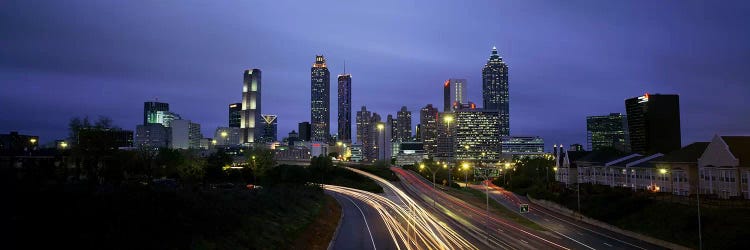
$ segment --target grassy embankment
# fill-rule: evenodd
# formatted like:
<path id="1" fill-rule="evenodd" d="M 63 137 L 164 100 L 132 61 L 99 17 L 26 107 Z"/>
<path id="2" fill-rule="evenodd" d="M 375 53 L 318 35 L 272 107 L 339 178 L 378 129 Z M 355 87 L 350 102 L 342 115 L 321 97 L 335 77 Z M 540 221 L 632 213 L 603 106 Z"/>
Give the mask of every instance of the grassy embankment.
<path id="1" fill-rule="evenodd" d="M 581 185 L 581 210 L 584 215 L 621 228 L 693 248 L 698 248 L 698 210 L 696 205 L 687 205 L 654 199 L 654 195 L 644 192 L 634 192 L 628 189 L 591 185 Z M 701 207 L 703 247 L 707 249 L 740 249 L 750 244 L 750 215 L 750 209 L 744 208 Z M 563 190 L 545 195 L 545 199 L 553 201 L 575 211 L 577 207 L 575 191 Z"/>
<path id="2" fill-rule="evenodd" d="M 330 202 L 318 187 L 309 186 L 271 187 L 253 191 L 239 189 L 198 191 L 162 191 L 139 187 L 130 188 L 107 192 L 89 193 L 53 191 L 39 192 L 18 192 L 8 200 L 12 205 L 3 212 L 2 224 L 6 232 L 13 232 L 8 242 L 14 245 L 29 248 L 41 248 L 47 246 L 64 247 L 68 246 L 80 249 L 189 249 L 283 249 L 292 247 L 293 241 L 309 230 L 310 225 L 316 225 L 320 215 L 338 218 L 337 214 L 329 214 Z M 331 234 L 335 228 L 334 224 L 316 230 Z M 44 240 L 39 240 L 40 235 L 44 235 Z M 330 241 L 321 237 L 319 241 Z"/>

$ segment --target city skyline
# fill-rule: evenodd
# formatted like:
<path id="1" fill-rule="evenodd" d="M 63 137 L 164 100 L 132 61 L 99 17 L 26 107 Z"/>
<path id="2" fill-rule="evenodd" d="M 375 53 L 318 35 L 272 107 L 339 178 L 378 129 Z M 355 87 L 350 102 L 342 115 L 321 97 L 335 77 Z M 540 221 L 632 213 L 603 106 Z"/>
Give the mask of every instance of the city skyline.
<path id="1" fill-rule="evenodd" d="M 747 19 L 735 11 L 719 7 L 698 13 L 699 6 L 680 6 L 687 14 L 671 12 L 664 16 L 656 15 L 666 6 L 651 2 L 642 14 L 626 10 L 607 17 L 587 13 L 577 18 L 559 18 L 563 23 L 583 25 L 597 18 L 618 22 L 633 17 L 646 17 L 685 23 L 660 22 L 653 30 L 670 29 L 669 35 L 655 34 L 647 22 L 637 18 L 624 26 L 620 34 L 608 34 L 605 27 L 589 26 L 594 32 L 561 36 L 543 43 L 525 40 L 546 38 L 508 27 L 500 20 L 531 17 L 514 16 L 511 10 L 525 7 L 511 4 L 506 17 L 496 18 L 483 11 L 474 20 L 497 20 L 499 28 L 471 41 L 438 41 L 425 45 L 420 36 L 438 35 L 439 31 L 426 31 L 418 37 L 405 35 L 405 31 L 421 27 L 411 23 L 403 29 L 389 31 L 398 17 L 373 18 L 385 24 L 375 26 L 375 34 L 364 33 L 365 37 L 380 35 L 400 35 L 411 39 L 399 47 L 392 40 L 377 40 L 389 46 L 375 46 L 356 39 L 345 41 L 314 40 L 309 31 L 291 30 L 291 23 L 280 23 L 281 32 L 270 33 L 267 39 L 283 41 L 279 45 L 263 42 L 243 46 L 235 55 L 209 45 L 207 60 L 199 62 L 180 56 L 166 60 L 168 55 L 198 46 L 203 40 L 185 41 L 181 46 L 156 34 L 154 40 L 139 40 L 127 32 L 112 34 L 107 23 L 90 30 L 100 40 L 117 34 L 133 44 L 103 43 L 90 47 L 112 51 L 113 57 L 100 58 L 91 54 L 95 49 L 74 45 L 80 38 L 72 32 L 89 26 L 69 22 L 51 34 L 61 37 L 55 44 L 38 40 L 45 28 L 25 17 L 9 13 L 31 10 L 30 3 L 16 3 L 3 11 L 4 18 L 21 27 L 32 27 L 27 34 L 3 25 L 2 30 L 9 33 L 9 46 L 0 49 L 0 80 L 15 87 L 1 93 L 2 106 L 14 108 L 1 110 L 0 132 L 17 131 L 40 136 L 42 143 L 65 137 L 68 119 L 75 116 L 110 116 L 118 127 L 132 129 L 140 123 L 142 103 L 159 97 L 159 101 L 169 103 L 173 111 L 201 124 L 203 136 L 210 137 L 216 127 L 226 126 L 226 105 L 240 101 L 241 80 L 237 77 L 244 69 L 258 68 L 264 71 L 264 113 L 278 114 L 283 122 L 279 124 L 279 133 L 285 134 L 296 128 L 297 123 L 309 120 L 309 58 L 316 54 L 325 54 L 330 69 L 338 73 L 346 60 L 349 72 L 357 78 L 352 87 L 352 108 L 356 110 L 363 105 L 385 117 L 405 105 L 413 114 L 429 103 L 440 107 L 442 81 L 452 77 L 466 79 L 474 86 L 468 89 L 468 100 L 481 103 L 481 69 L 492 46 L 497 46 L 500 56 L 510 65 L 511 135 L 540 135 L 549 144 L 586 143 L 585 116 L 617 112 L 625 113 L 623 100 L 645 93 L 681 94 L 682 144 L 704 140 L 714 134 L 747 134 L 748 107 L 741 104 L 743 93 L 748 93 L 747 78 L 740 70 L 748 65 L 741 58 L 749 52 L 740 45 L 750 41 L 747 32 L 737 32 L 739 23 Z M 52 3 L 37 10 L 42 20 L 53 20 L 88 11 Z M 115 19 L 125 23 L 126 28 L 151 31 L 155 28 L 134 26 L 125 11 L 113 10 Z M 586 39 L 601 39 L 611 47 L 584 48 L 571 45 L 570 40 L 585 44 Z M 216 17 L 205 24 L 210 30 L 223 31 L 229 20 Z M 36 54 L 22 45 L 31 41 L 53 55 L 21 57 Z M 722 46 L 710 46 L 714 39 L 700 38 L 713 32 L 722 27 Z M 612 43 L 616 38 L 642 33 L 646 37 L 633 43 Z M 418 15 L 399 17 L 414 21 L 446 7 L 431 8 Z M 531 21 L 528 25 L 552 31 L 557 25 Z M 170 10 L 179 16 L 198 11 L 187 6 Z M 587 9 L 609 10 L 616 3 L 595 3 Z M 692 20 L 691 15 L 713 17 L 714 22 Z M 147 54 L 149 46 L 166 48 L 164 52 Z M 43 108 L 53 105 L 57 108 L 52 114 L 42 116 Z M 686 66 L 701 68 L 700 72 L 681 73 Z M 258 7 L 275 11 L 283 8 L 262 3 Z M 162 28 L 181 25 L 158 19 Z M 355 14 L 371 14 L 363 6 L 355 8 Z M 91 14 L 87 20 L 103 18 L 107 15 Z M 233 42 L 218 41 L 232 48 L 239 48 Z M 571 9 L 555 9 L 568 14 L 577 12 Z M 147 69 L 134 63 L 136 59 L 148 65 Z M 49 9 L 59 8 L 61 13 L 46 13 Z M 539 116 L 555 121 L 552 127 Z M 337 113 L 337 105 L 332 105 L 329 114 Z M 144 9 L 143 16 L 158 18 Z M 424 27 L 437 27 L 440 22 L 433 24 L 423 24 Z M 479 30 L 469 29 L 467 33 L 480 34 Z M 568 49 L 544 54 L 559 47 Z M 229 39 L 233 37 L 223 33 L 220 38 Z M 40 99 L 29 103 L 28 96 Z M 541 8 L 540 12 L 549 14 L 549 9 Z M 220 63 L 225 56 L 231 63 Z M 385 10 L 375 5 L 374 12 Z M 488 8 L 479 4 L 470 8 Z M 459 22 L 457 28 L 471 22 Z M 297 43 L 294 38 L 307 38 Z M 177 37 L 186 35 L 177 30 Z"/>

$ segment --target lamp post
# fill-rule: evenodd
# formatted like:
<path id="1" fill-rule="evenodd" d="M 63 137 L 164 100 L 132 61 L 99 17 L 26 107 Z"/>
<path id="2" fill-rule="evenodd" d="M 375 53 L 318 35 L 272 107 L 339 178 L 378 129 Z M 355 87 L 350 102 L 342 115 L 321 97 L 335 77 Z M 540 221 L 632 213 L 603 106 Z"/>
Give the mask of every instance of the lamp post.
<path id="1" fill-rule="evenodd" d="M 699 246 L 699 250 L 702 250 L 702 242 L 701 221 L 700 202 L 700 194 L 701 190 L 700 188 L 700 184 L 702 180 L 700 170 L 699 168 L 699 176 L 697 188 L 696 197 L 698 213 L 698 226 Z"/>
<path id="2" fill-rule="evenodd" d="M 220 134 L 222 138 L 223 144 L 223 145 L 227 145 L 228 143 L 227 139 L 228 137 L 228 133 L 226 131 L 222 131 Z"/>
<path id="3" fill-rule="evenodd" d="M 427 169 L 432 173 L 433 179 L 432 183 L 433 185 L 433 189 L 436 189 L 435 181 L 435 177 L 437 170 L 438 169 L 434 169 L 430 166 L 428 166 Z M 425 168 L 425 164 L 423 163 L 421 164 L 420 165 L 420 170 Z M 435 203 L 435 199 L 433 196 L 433 207 L 437 206 L 436 205 Z"/>
<path id="4" fill-rule="evenodd" d="M 468 176 L 469 164 L 467 163 L 463 163 L 463 166 L 462 166 L 465 173 L 465 187 L 468 188 Z"/>
<path id="5" fill-rule="evenodd" d="M 253 181 L 253 185 L 257 185 L 257 170 L 255 160 L 255 155 L 252 155 L 251 157 L 251 161 L 253 173 L 254 180 Z"/>
<path id="6" fill-rule="evenodd" d="M 382 135 L 384 128 L 385 127 L 383 123 L 378 123 L 377 125 L 378 133 L 380 148 L 379 150 L 378 148 L 378 158 L 385 158 L 385 138 L 384 134 Z M 382 149 L 383 153 L 381 156 L 380 152 Z M 383 143 L 381 144 L 380 142 L 382 139 Z"/>
<path id="7" fill-rule="evenodd" d="M 30 149 L 29 150 L 29 155 L 31 155 L 33 150 L 34 150 L 35 146 L 36 142 L 37 144 L 37 139 L 35 138 L 30 138 L 29 141 L 31 145 Z"/>

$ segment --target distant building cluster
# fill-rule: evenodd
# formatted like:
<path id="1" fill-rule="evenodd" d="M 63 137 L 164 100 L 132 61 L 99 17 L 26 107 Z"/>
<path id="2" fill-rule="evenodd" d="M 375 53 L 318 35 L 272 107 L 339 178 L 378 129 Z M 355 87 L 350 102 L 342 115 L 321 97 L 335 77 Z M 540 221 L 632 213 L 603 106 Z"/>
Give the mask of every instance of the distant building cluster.
<path id="1" fill-rule="evenodd" d="M 279 116 L 262 112 L 262 73 L 260 69 L 248 69 L 243 72 L 241 101 L 228 105 L 227 125 L 215 128 L 212 138 L 203 137 L 200 125 L 171 110 L 168 102 L 144 101 L 142 124 L 137 125 L 134 132 L 110 127 L 82 126 L 68 140 L 55 140 L 54 147 L 64 149 L 73 145 L 84 145 L 104 137 L 112 148 L 163 148 L 209 150 L 222 148 L 234 152 L 250 147 L 262 147 L 274 149 L 278 160 L 308 160 L 312 157 L 324 155 L 355 162 L 392 161 L 397 165 L 411 165 L 429 158 L 451 166 L 468 165 L 501 166 L 522 158 L 542 157 L 555 160 L 556 180 L 567 185 L 585 183 L 626 187 L 685 195 L 697 193 L 725 198 L 741 196 L 748 199 L 750 171 L 746 152 L 750 152 L 749 137 L 716 136 L 711 142 L 698 142 L 682 147 L 679 102 L 679 96 L 670 94 L 647 94 L 625 99 L 624 112 L 586 116 L 586 144 L 571 144 L 568 148 L 555 144 L 551 153 L 545 151 L 545 140 L 539 136 L 510 134 L 509 66 L 499 54 L 494 46 L 482 70 L 482 101 L 480 106 L 468 99 L 468 80 L 460 78 L 449 78 L 434 85 L 442 88 L 442 107 L 431 104 L 421 105 L 414 115 L 405 105 L 391 114 L 377 114 L 363 105 L 353 112 L 352 97 L 352 75 L 345 70 L 337 77 L 337 127 L 331 135 L 330 72 L 324 55 L 316 55 L 310 71 L 310 120 L 297 122 L 297 129 L 289 132 L 281 139 L 278 135 Z M 8 155 L 24 155 L 39 149 L 39 137 L 12 133 L 0 136 L 0 151 Z"/>

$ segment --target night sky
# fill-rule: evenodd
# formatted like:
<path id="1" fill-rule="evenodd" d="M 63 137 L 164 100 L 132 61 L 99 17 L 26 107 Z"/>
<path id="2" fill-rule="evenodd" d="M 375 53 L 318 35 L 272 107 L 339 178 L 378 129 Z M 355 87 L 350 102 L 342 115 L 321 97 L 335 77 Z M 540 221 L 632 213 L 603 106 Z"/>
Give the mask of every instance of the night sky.
<path id="1" fill-rule="evenodd" d="M 509 66 L 510 83 L 511 135 L 542 135 L 550 148 L 553 143 L 586 143 L 585 116 L 624 112 L 624 99 L 646 93 L 680 94 L 683 144 L 710 140 L 713 133 L 750 135 L 750 14 L 750 1 L 720 1 L 709 3 L 690 1 L 382 1 L 271 1 L 0 1 L 0 133 L 14 131 L 41 136 L 43 143 L 65 137 L 68 120 L 74 116 L 110 116 L 119 127 L 132 130 L 142 121 L 143 102 L 155 99 L 170 103 L 171 110 L 202 125 L 203 135 L 211 138 L 216 127 L 227 125 L 227 104 L 241 101 L 242 71 L 250 67 L 263 70 L 263 113 L 279 114 L 279 140 L 301 122 L 310 120 L 310 69 L 316 54 L 325 54 L 331 74 L 331 131 L 336 133 L 336 76 L 346 68 L 353 76 L 353 116 L 363 105 L 385 117 L 405 106 L 413 112 L 414 124 L 418 123 L 418 109 L 429 103 L 441 108 L 442 82 L 448 78 L 467 78 L 469 99 L 481 105 L 481 70 L 494 45 Z"/>

